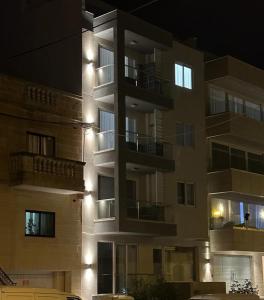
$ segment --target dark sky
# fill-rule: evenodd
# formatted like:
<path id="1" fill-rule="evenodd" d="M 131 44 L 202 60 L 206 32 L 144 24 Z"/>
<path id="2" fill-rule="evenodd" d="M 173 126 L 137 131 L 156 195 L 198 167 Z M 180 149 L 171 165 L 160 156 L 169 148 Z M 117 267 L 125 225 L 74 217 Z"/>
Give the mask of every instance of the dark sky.
<path id="1" fill-rule="evenodd" d="M 194 36 L 198 38 L 198 48 L 209 51 L 218 55 L 222 55 L 229 54 L 264 69 L 264 0 L 210 0 L 212 1 L 204 0 L 160 0 L 134 13 L 137 16 L 149 22 L 159 26 L 173 33 L 175 37 L 181 40 Z M 148 0 L 135 0 L 131 1 L 123 0 L 106 0 L 104 1 L 126 11 L 129 11 L 151 1 Z"/>

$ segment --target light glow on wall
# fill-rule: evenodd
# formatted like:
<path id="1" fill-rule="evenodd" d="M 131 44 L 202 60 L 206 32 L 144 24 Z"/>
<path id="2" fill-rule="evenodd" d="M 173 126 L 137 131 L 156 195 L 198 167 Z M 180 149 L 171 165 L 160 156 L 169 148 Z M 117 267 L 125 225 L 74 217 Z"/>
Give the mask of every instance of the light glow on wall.
<path id="1" fill-rule="evenodd" d="M 260 214 L 260 218 L 264 220 L 264 209 L 262 211 L 261 209 L 259 216 Z"/>

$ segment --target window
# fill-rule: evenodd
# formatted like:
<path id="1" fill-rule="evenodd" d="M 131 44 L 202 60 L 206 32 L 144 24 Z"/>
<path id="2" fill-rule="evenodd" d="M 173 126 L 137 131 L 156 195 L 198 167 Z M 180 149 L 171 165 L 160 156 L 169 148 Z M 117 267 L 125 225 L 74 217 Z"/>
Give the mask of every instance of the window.
<path id="1" fill-rule="evenodd" d="M 51 212 L 35 211 L 31 211 L 29 210 L 25 212 L 25 235 L 28 236 L 51 237 L 55 237 L 55 213 Z"/>
<path id="2" fill-rule="evenodd" d="M 189 124 L 182 123 L 178 123 L 177 125 L 176 123 L 176 144 L 180 146 L 194 146 L 194 129 L 193 125 Z"/>
<path id="3" fill-rule="evenodd" d="M 246 160 L 245 153 L 244 151 L 232 148 L 230 149 L 231 157 L 231 168 L 234 168 L 244 170 L 246 169 Z"/>
<path id="4" fill-rule="evenodd" d="M 257 173 L 263 174 L 264 172 L 263 155 L 256 154 L 252 153 L 248 153 L 248 171 L 252 172 Z"/>
<path id="5" fill-rule="evenodd" d="M 136 80 L 137 78 L 137 77 L 136 60 L 127 56 L 125 56 L 125 77 L 130 78 Z"/>
<path id="6" fill-rule="evenodd" d="M 114 54 L 112 50 L 104 48 L 105 47 L 100 46 L 99 49 L 99 66 L 102 67 L 112 65 L 114 64 Z"/>
<path id="7" fill-rule="evenodd" d="M 113 177 L 109 177 L 100 175 L 98 177 L 98 200 L 111 199 L 115 198 L 114 187 L 114 179 Z"/>
<path id="8" fill-rule="evenodd" d="M 186 66 L 179 64 L 175 64 L 175 85 L 189 89 L 192 89 L 192 69 Z"/>
<path id="9" fill-rule="evenodd" d="M 229 111 L 231 112 L 243 114 L 244 110 L 243 106 L 244 106 L 243 100 L 237 97 L 233 96 L 229 94 L 228 95 L 229 107 Z"/>
<path id="10" fill-rule="evenodd" d="M 106 111 L 100 110 L 99 111 L 99 122 L 100 132 L 99 136 L 98 145 L 99 150 L 103 150 L 112 149 L 115 147 L 115 131 L 114 133 L 115 127 L 115 118 L 114 113 Z"/>
<path id="11" fill-rule="evenodd" d="M 99 86 L 105 84 L 110 83 L 114 81 L 114 55 L 113 51 L 100 46 L 99 49 L 99 67 L 97 75 L 97 81 L 98 79 L 97 85 Z"/>
<path id="12" fill-rule="evenodd" d="M 262 120 L 261 119 L 261 114 L 260 105 L 258 104 L 253 103 L 248 101 L 246 101 L 245 104 L 245 112 L 247 117 L 254 119 L 258 121 Z"/>
<path id="13" fill-rule="evenodd" d="M 32 133 L 28 132 L 27 135 L 28 147 L 28 151 L 31 153 L 42 155 L 50 156 L 54 156 L 55 154 L 55 138 L 50 136 L 42 135 L 36 133 Z"/>
<path id="14" fill-rule="evenodd" d="M 230 165 L 229 158 L 229 147 L 227 146 L 215 143 L 212 143 L 212 170 L 219 170 L 228 169 Z"/>
<path id="15" fill-rule="evenodd" d="M 97 293 L 100 294 L 104 294 L 113 293 L 113 244 L 110 242 L 98 242 L 97 247 L 97 251 L 98 251 L 97 255 L 98 259 L 97 268 L 98 269 L 97 276 Z"/>
<path id="16" fill-rule="evenodd" d="M 209 113 L 212 114 L 222 113 L 226 111 L 226 106 L 225 91 L 219 89 L 211 88 L 209 90 L 209 105 L 210 103 Z"/>
<path id="17" fill-rule="evenodd" d="M 177 182 L 177 203 L 180 204 L 186 205 L 195 206 L 195 201 L 194 184 L 192 183 L 187 183 Z"/>

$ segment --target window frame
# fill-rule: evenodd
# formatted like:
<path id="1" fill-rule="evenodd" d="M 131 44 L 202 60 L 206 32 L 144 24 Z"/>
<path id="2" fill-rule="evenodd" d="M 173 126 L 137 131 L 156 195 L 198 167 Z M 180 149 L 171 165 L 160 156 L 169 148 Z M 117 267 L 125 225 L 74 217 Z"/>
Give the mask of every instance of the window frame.
<path id="1" fill-rule="evenodd" d="M 177 87 L 182 88 L 188 91 L 192 91 L 194 88 L 194 74 L 193 67 L 191 65 L 176 61 L 174 64 L 174 85 Z M 191 81 L 191 88 L 185 86 L 185 81 L 184 68 L 187 68 L 191 70 L 191 77 L 190 75 Z M 182 67 L 182 85 L 180 85 L 176 84 L 176 67 L 177 65 Z"/>
<path id="2" fill-rule="evenodd" d="M 24 212 L 25 212 L 24 216 L 25 226 L 25 234 L 24 232 L 25 237 L 38 237 L 51 238 L 55 238 L 56 236 L 56 213 L 54 212 L 46 211 L 42 211 L 26 209 Z M 27 212 L 32 213 L 38 213 L 39 215 L 39 220 L 41 220 L 40 216 L 43 215 L 52 215 L 53 217 L 53 233 L 52 235 L 34 234 L 27 234 L 26 231 L 27 224 L 26 223 L 26 214 Z M 41 224 L 41 221 L 39 221 L 39 228 Z"/>
<path id="3" fill-rule="evenodd" d="M 193 148 L 195 147 L 195 128 L 194 124 L 190 123 L 182 122 L 177 122 L 176 125 L 176 145 L 180 147 L 184 147 Z M 183 126 L 183 143 L 184 144 L 178 143 L 177 138 L 178 133 L 177 132 L 177 126 Z M 192 142 L 191 144 L 187 144 L 187 136 L 186 131 L 187 133 L 186 127 L 191 127 L 192 129 L 191 136 L 192 134 Z"/>
<path id="4" fill-rule="evenodd" d="M 45 156 L 52 157 L 56 157 L 56 138 L 53 136 L 48 135 L 34 132 L 28 131 L 26 133 L 27 144 L 27 148 L 28 152 L 33 154 Z M 52 155 L 46 155 L 41 153 L 42 145 L 42 139 L 40 138 L 51 138 L 53 142 L 53 151 Z M 31 135 L 39 138 L 38 153 L 34 153 L 29 151 L 29 135 Z"/>
<path id="5" fill-rule="evenodd" d="M 177 181 L 177 189 L 176 193 L 177 199 L 177 204 L 183 206 L 195 208 L 196 206 L 196 186 L 194 182 L 188 181 Z M 179 203 L 178 200 L 178 183 L 183 184 L 184 184 L 184 203 Z M 189 204 L 187 201 L 187 185 L 192 185 L 193 187 L 193 199 L 194 204 Z"/>

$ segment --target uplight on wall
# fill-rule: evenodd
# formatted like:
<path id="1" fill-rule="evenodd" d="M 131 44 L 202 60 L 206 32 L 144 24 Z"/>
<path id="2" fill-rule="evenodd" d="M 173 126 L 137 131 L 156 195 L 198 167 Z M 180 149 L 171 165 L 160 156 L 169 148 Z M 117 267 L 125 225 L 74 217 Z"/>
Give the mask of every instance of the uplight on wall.
<path id="1" fill-rule="evenodd" d="M 259 214 L 260 217 L 263 221 L 264 219 L 264 209 L 262 209 Z"/>
<path id="2" fill-rule="evenodd" d="M 222 203 L 218 203 L 220 204 L 218 205 L 217 209 L 213 209 L 212 212 L 212 217 L 217 218 L 222 217 L 224 213 L 224 207 Z"/>

